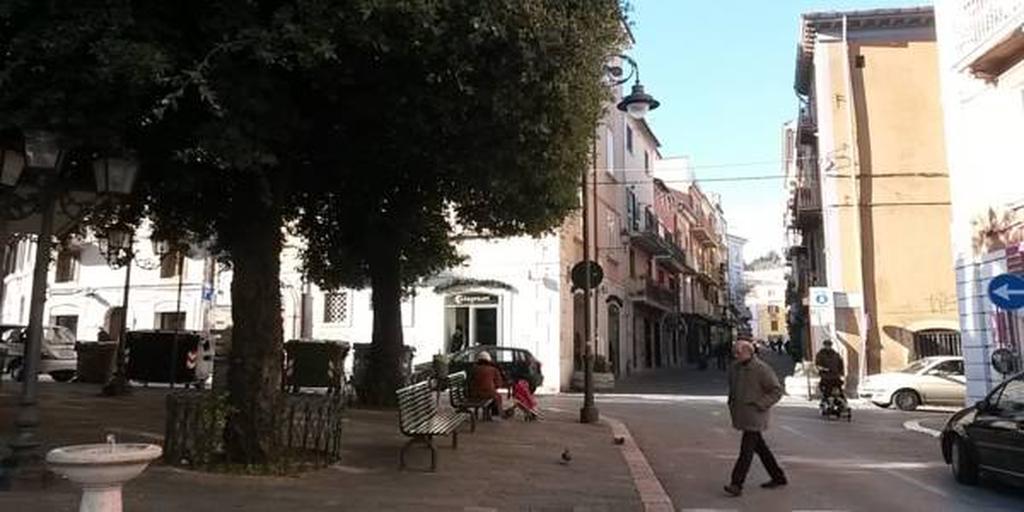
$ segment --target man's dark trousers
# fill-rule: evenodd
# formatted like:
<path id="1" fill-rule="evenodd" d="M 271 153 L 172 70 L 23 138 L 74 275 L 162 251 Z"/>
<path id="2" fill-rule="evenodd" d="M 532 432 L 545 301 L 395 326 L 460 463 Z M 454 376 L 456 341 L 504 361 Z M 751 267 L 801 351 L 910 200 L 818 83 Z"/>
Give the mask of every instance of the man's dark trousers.
<path id="1" fill-rule="evenodd" d="M 750 467 L 754 453 L 756 453 L 773 481 L 780 482 L 786 481 L 785 475 L 764 440 L 760 431 L 743 431 L 740 453 L 732 472 L 731 483 L 742 487 Z"/>

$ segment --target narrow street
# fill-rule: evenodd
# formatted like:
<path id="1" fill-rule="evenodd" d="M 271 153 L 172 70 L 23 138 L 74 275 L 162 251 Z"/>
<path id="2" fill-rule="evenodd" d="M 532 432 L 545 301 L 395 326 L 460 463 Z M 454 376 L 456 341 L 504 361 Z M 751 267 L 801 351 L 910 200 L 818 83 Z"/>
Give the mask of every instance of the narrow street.
<path id="1" fill-rule="evenodd" d="M 678 510 L 749 510 L 772 511 L 809 510 L 882 511 L 1008 511 L 1024 509 L 1024 492 L 988 478 L 976 489 L 957 484 L 942 460 L 938 440 L 926 433 L 906 430 L 904 423 L 915 419 L 930 428 L 938 428 L 949 411 L 921 410 L 912 413 L 862 406 L 855 409 L 852 423 L 823 420 L 814 404 L 788 396 L 772 410 L 772 424 L 765 438 L 787 472 L 790 483 L 785 489 L 763 490 L 759 485 L 769 479 L 756 457 L 742 497 L 728 498 L 722 491 L 739 448 L 739 434 L 732 429 L 725 403 L 725 373 L 711 369 L 704 373 L 689 368 L 651 372 L 623 385 L 627 392 L 597 398 L 601 414 L 625 421 Z M 570 410 L 578 406 L 578 397 L 563 396 L 547 400 L 552 408 Z"/>

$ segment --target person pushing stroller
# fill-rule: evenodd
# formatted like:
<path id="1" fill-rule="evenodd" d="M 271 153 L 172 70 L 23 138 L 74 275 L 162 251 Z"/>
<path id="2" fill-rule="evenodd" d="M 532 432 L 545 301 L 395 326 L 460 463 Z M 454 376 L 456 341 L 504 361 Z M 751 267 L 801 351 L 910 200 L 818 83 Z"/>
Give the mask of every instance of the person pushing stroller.
<path id="1" fill-rule="evenodd" d="M 848 415 L 849 410 L 844 391 L 845 362 L 840 354 L 832 348 L 834 343 L 827 339 L 823 341 L 823 348 L 816 354 L 814 363 L 820 374 L 819 389 L 821 396 L 821 410 L 823 415 Z"/>

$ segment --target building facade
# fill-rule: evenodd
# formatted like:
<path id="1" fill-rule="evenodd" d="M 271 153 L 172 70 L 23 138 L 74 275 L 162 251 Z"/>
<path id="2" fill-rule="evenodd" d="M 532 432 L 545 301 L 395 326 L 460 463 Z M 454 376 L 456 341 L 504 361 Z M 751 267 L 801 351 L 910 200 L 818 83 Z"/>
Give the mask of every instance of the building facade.
<path id="1" fill-rule="evenodd" d="M 759 270 L 752 270 L 744 272 L 744 282 L 748 285 L 748 290 L 744 299 L 746 307 L 750 310 L 751 318 L 750 322 L 751 334 L 755 340 L 768 342 L 788 340 L 786 293 L 788 283 L 786 266 Z"/>
<path id="2" fill-rule="evenodd" d="M 43 321 L 48 325 L 61 325 L 69 328 L 78 339 L 95 340 L 101 329 L 117 338 L 124 313 L 123 300 L 125 268 L 110 268 L 94 239 L 73 240 L 56 249 L 54 261 L 49 272 L 48 294 Z M 197 252 L 184 258 L 180 274 L 177 254 L 158 256 L 152 252 L 145 230 L 135 243 L 136 256 L 132 264 L 131 286 L 127 316 L 128 329 L 174 329 L 203 330 L 211 313 L 212 295 L 202 293 L 216 263 Z M 36 243 L 31 238 L 25 238 L 8 245 L 5 251 L 5 275 L 3 279 L 2 323 L 27 326 Z"/>
<path id="3" fill-rule="evenodd" d="M 851 378 L 896 369 L 923 355 L 959 352 L 955 286 L 949 240 L 950 194 L 939 87 L 934 17 L 931 7 L 804 14 L 796 64 L 795 88 L 799 99 L 798 120 L 784 130 L 789 196 L 788 222 L 793 270 L 791 326 L 801 330 L 808 357 L 826 338 L 836 340 L 840 351 L 846 353 Z M 814 304 L 830 306 L 827 315 Z"/>
<path id="4" fill-rule="evenodd" d="M 935 6 L 950 178 L 953 193 L 952 244 L 967 383 L 967 403 L 979 400 L 1004 377 L 991 364 L 992 354 L 999 349 L 1010 351 L 1019 363 L 1024 345 L 1024 312 L 997 309 L 987 297 L 988 283 L 992 277 L 1004 273 L 1024 274 L 1024 171 L 1024 146 L 1021 142 L 1024 131 L 1024 2 L 1012 0 L 939 0 Z"/>

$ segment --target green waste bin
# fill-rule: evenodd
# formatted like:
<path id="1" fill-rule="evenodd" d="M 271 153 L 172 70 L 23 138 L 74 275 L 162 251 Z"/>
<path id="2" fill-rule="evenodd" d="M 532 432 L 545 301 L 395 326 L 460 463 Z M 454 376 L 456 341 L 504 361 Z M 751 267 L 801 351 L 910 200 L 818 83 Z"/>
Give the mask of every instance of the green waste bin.
<path id="1" fill-rule="evenodd" d="M 285 353 L 282 384 L 283 389 L 289 389 L 293 392 L 298 392 L 304 387 L 312 387 L 327 388 L 329 392 L 340 392 L 344 381 L 344 360 L 350 348 L 350 344 L 342 341 L 322 340 L 291 340 L 284 345 Z"/>
<path id="2" fill-rule="evenodd" d="M 75 347 L 77 354 L 77 360 L 76 369 L 78 382 L 104 384 L 110 380 L 114 371 L 118 342 L 78 342 Z"/>

